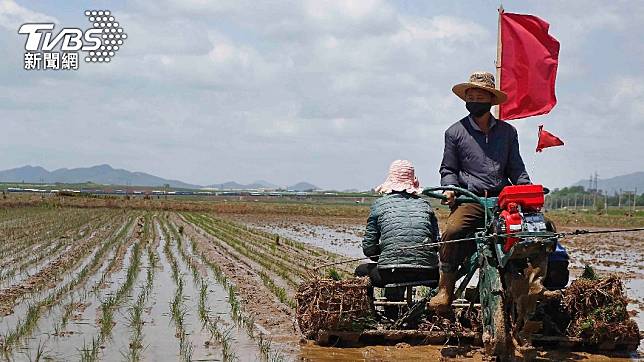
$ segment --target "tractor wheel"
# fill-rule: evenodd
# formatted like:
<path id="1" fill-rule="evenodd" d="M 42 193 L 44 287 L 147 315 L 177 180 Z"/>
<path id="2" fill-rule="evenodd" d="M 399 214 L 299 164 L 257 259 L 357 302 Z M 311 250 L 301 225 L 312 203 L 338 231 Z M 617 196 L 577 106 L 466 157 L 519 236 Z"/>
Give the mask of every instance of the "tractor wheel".
<path id="1" fill-rule="evenodd" d="M 514 353 L 513 344 L 508 325 L 502 287 L 499 271 L 495 268 L 488 265 L 481 268 L 480 279 L 480 292 L 483 323 L 483 342 L 487 354 L 495 356 L 500 360 L 510 359 Z"/>
<path id="2" fill-rule="evenodd" d="M 484 341 L 486 352 L 487 354 L 497 356 L 501 361 L 511 357 L 513 353 L 513 345 L 512 340 L 510 337 L 510 332 L 507 327 L 507 322 L 502 302 L 498 302 L 491 311 L 492 315 L 491 316 L 493 320 L 492 335 L 488 339 Z"/>

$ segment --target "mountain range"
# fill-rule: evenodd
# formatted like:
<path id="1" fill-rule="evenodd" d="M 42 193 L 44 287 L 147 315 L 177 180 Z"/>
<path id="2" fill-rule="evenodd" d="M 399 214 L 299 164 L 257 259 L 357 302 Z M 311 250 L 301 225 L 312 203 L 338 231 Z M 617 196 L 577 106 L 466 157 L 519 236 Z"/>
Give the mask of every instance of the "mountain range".
<path id="1" fill-rule="evenodd" d="M 90 182 L 102 184 L 162 187 L 167 183 L 173 188 L 186 188 L 191 189 L 210 188 L 222 190 L 284 189 L 299 191 L 308 191 L 320 188 L 308 182 L 302 182 L 286 187 L 280 186 L 264 180 L 259 180 L 249 184 L 243 184 L 232 181 L 221 183 L 215 183 L 205 186 L 187 183 L 179 180 L 167 179 L 142 172 L 134 172 L 123 169 L 116 169 L 106 164 L 96 166 L 77 168 L 63 168 L 51 171 L 39 166 L 26 166 L 0 171 L 0 182 L 53 183 L 83 183 Z M 604 179 L 598 179 L 598 188 L 607 191 L 611 194 L 619 190 L 630 191 L 637 189 L 639 194 L 644 192 L 644 172 L 636 172 L 628 174 Z M 573 185 L 589 188 L 589 180 L 581 180 Z"/>
<path id="2" fill-rule="evenodd" d="M 620 190 L 627 191 L 634 191 L 636 188 L 639 195 L 644 192 L 644 172 L 635 172 L 628 174 L 604 179 L 598 178 L 597 183 L 597 188 L 606 191 L 610 194 L 612 194 Z M 573 186 L 582 186 L 587 189 L 589 188 L 589 180 L 583 180 L 574 184 Z M 594 184 L 593 186 L 590 188 L 594 188 Z"/>
<path id="3" fill-rule="evenodd" d="M 134 172 L 123 169 L 116 169 L 106 164 L 95 166 L 69 169 L 65 168 L 49 171 L 39 166 L 26 166 L 0 171 L 0 182 L 51 183 L 82 183 L 91 182 L 99 184 L 145 186 L 163 187 L 167 183 L 173 188 L 201 189 L 205 186 L 182 182 L 178 180 L 168 179 L 142 172 Z M 233 181 L 219 184 L 212 184 L 205 187 L 226 190 L 255 189 L 277 189 L 281 187 L 267 181 L 259 180 L 249 184 L 245 185 Z M 289 190 L 306 191 L 318 189 L 315 185 L 305 182 L 301 182 L 285 188 Z"/>

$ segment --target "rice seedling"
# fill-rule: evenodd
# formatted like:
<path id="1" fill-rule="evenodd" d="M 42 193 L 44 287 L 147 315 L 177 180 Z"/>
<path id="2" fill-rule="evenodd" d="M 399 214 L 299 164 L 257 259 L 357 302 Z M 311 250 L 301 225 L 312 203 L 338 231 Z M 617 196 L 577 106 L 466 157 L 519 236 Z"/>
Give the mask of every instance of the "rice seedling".
<path id="1" fill-rule="evenodd" d="M 28 361 L 33 362 L 38 362 L 44 360 L 49 360 L 51 359 L 48 355 L 46 346 L 47 340 L 40 339 L 38 344 L 35 350 L 35 356 L 30 350 L 22 351 L 22 353 Z"/>
<path id="2" fill-rule="evenodd" d="M 273 280 L 273 279 L 268 276 L 264 271 L 260 271 L 259 274 L 261 279 L 263 283 L 278 299 L 282 303 L 286 304 L 292 308 L 296 308 L 296 303 L 290 298 L 289 298 L 285 289 L 276 285 Z"/>
<path id="3" fill-rule="evenodd" d="M 341 280 L 342 278 L 342 277 L 339 271 L 335 268 L 329 268 L 326 273 L 327 278 L 337 281 Z"/>
<path id="4" fill-rule="evenodd" d="M 194 347 L 188 338 L 188 335 L 186 329 L 185 318 L 188 313 L 187 307 L 183 305 L 184 298 L 183 293 L 184 283 L 183 279 L 179 273 L 177 261 L 170 248 L 170 239 L 167 231 L 164 222 L 160 222 L 162 232 L 166 236 L 164 248 L 164 253 L 171 266 L 172 272 L 172 277 L 176 283 L 176 288 L 174 296 L 170 303 L 171 320 L 174 322 L 176 335 L 179 340 L 179 355 L 183 361 L 191 361 L 194 350 Z"/>
<path id="5" fill-rule="evenodd" d="M 91 340 L 91 344 L 89 345 L 86 344 L 84 340 L 83 347 L 78 350 L 80 357 L 81 362 L 93 362 L 98 360 L 99 354 L 100 345 L 98 340 L 96 337 Z"/>
<path id="6" fill-rule="evenodd" d="M 101 318 L 99 319 L 100 327 L 100 341 L 102 342 L 109 338 L 115 323 L 113 314 L 115 309 L 120 305 L 129 294 L 135 282 L 140 270 L 141 256 L 143 246 L 141 241 L 138 241 L 134 244 L 132 253 L 130 257 L 130 263 L 127 270 L 125 282 L 118 289 L 115 294 L 104 300 L 101 306 Z"/>
<path id="7" fill-rule="evenodd" d="M 129 348 L 123 357 L 129 361 L 139 361 L 141 358 L 141 354 L 144 348 L 143 341 L 143 320 L 142 316 L 144 307 L 153 287 L 154 275 L 154 267 L 148 266 L 146 282 L 135 301 L 131 307 L 129 312 L 129 316 L 128 320 L 131 333 Z M 148 260 L 150 260 L 150 252 L 148 249 Z"/>

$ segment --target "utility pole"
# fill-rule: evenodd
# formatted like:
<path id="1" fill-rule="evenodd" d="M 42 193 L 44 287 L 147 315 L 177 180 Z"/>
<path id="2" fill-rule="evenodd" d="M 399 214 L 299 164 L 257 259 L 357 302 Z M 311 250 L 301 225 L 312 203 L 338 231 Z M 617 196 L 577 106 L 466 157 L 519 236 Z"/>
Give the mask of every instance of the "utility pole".
<path id="1" fill-rule="evenodd" d="M 576 192 L 574 195 L 574 208 L 576 211 L 577 207 L 577 196 L 578 196 Z"/>
<path id="2" fill-rule="evenodd" d="M 598 174 L 599 173 L 595 172 L 595 189 L 598 190 Z"/>
<path id="3" fill-rule="evenodd" d="M 637 195 L 637 188 L 635 188 L 633 196 L 633 201 L 632 206 L 633 204 L 633 209 L 632 209 L 634 213 L 636 211 Z"/>
<path id="4" fill-rule="evenodd" d="M 594 190 L 593 195 L 594 193 L 593 204 L 593 208 L 596 209 L 597 207 L 597 202 L 598 184 L 598 175 L 596 171 L 595 170 L 594 179 Z"/>
<path id="5" fill-rule="evenodd" d="M 622 194 L 622 190 L 620 187 L 618 195 L 618 208 L 621 209 L 621 200 Z"/>
<path id="6" fill-rule="evenodd" d="M 606 191 L 604 191 L 604 201 L 605 213 L 608 214 L 608 201 L 607 203 L 608 197 L 608 192 Z"/>

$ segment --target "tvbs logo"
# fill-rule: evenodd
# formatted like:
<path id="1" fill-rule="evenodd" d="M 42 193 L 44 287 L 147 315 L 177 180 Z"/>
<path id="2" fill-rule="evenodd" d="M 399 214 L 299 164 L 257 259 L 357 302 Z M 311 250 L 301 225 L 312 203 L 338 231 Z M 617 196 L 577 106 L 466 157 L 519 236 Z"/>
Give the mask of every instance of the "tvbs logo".
<path id="1" fill-rule="evenodd" d="M 123 29 L 109 10 L 86 10 L 85 14 L 93 27 L 83 30 L 76 28 L 63 28 L 55 34 L 54 31 L 55 23 L 26 23 L 19 28 L 18 33 L 26 35 L 24 63 L 24 70 L 78 70 L 79 56 L 79 50 L 85 53 L 84 60 L 88 63 L 109 63 L 123 44 L 127 36 Z"/>

